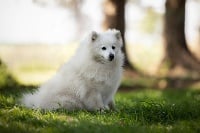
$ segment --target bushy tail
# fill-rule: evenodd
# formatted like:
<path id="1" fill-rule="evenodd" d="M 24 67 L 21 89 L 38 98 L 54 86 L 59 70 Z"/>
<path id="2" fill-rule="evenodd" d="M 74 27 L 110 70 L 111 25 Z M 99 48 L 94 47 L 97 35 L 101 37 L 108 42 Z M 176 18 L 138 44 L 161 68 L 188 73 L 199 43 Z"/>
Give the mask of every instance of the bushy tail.
<path id="1" fill-rule="evenodd" d="M 38 93 L 32 93 L 34 94 L 30 93 L 28 94 L 24 94 L 21 100 L 20 101 L 23 105 L 29 108 L 35 108 L 39 107 L 39 101 L 38 103 L 39 100 Z"/>

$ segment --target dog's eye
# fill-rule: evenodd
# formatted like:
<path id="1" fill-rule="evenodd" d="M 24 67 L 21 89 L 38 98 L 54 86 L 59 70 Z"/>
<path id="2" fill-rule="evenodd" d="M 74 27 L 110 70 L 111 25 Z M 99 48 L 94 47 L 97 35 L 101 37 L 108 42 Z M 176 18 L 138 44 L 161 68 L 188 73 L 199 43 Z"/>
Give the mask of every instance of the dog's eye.
<path id="1" fill-rule="evenodd" d="M 106 50 L 106 47 L 102 47 L 102 50 Z"/>
<path id="2" fill-rule="evenodd" d="M 115 46 L 112 46 L 113 51 L 115 48 Z"/>

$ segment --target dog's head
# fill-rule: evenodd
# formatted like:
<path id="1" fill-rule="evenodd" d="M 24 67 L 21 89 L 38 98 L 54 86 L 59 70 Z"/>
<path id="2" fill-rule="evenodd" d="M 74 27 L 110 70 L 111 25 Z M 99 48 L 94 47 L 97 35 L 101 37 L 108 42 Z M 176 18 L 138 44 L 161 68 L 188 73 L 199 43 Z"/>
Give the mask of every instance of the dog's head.
<path id="1" fill-rule="evenodd" d="M 118 58 L 118 54 L 121 52 L 121 48 L 123 44 L 122 41 L 122 39 L 120 31 L 113 29 L 114 30 L 109 30 L 105 32 L 101 33 L 98 33 L 94 31 L 90 34 L 90 39 L 91 43 L 90 43 L 92 50 L 91 50 L 93 58 L 96 61 L 104 64 L 107 63 L 113 62 Z"/>

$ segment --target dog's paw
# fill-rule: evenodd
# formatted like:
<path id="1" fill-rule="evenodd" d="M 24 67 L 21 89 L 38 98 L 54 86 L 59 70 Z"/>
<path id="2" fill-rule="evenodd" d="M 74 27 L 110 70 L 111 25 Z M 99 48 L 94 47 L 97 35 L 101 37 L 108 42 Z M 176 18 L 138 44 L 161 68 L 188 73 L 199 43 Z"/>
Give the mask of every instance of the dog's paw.
<path id="1" fill-rule="evenodd" d="M 104 113 L 110 110 L 109 106 L 105 106 L 98 109 L 98 111 L 102 113 Z"/>
<path id="2" fill-rule="evenodd" d="M 98 112 L 103 113 L 107 112 L 106 111 L 106 109 L 104 108 L 100 108 L 98 111 Z"/>
<path id="3" fill-rule="evenodd" d="M 106 110 L 110 110 L 110 108 L 107 104 L 104 108 Z"/>

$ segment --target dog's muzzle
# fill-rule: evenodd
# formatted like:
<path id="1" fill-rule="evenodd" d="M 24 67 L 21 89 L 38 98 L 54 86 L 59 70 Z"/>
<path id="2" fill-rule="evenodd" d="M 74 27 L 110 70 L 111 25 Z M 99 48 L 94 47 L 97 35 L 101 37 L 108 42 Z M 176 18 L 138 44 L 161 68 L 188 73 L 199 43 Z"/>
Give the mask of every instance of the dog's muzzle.
<path id="1" fill-rule="evenodd" d="M 114 58 L 114 54 L 109 54 L 109 61 L 112 61 Z"/>

